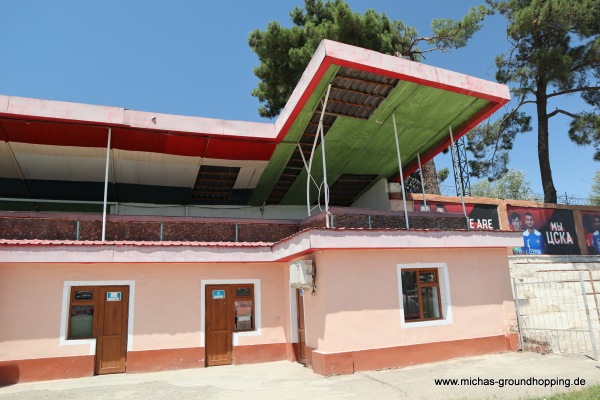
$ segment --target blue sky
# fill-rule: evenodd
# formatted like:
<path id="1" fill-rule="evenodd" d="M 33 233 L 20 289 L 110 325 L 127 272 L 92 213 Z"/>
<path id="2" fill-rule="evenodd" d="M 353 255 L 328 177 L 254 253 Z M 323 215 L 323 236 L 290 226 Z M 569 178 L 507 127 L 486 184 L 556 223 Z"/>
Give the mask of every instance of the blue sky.
<path id="1" fill-rule="evenodd" d="M 290 25 L 289 11 L 304 4 L 302 0 L 166 1 L 150 0 L 104 1 L 56 0 L 1 0 L 0 13 L 3 17 L 0 26 L 0 94 L 121 107 L 145 111 L 248 121 L 265 121 L 258 116 L 258 100 L 249 94 L 258 82 L 252 71 L 259 61 L 247 44 L 248 34 L 255 29 L 264 29 L 270 21 L 276 20 L 286 26 Z M 568 117 L 558 116 L 551 120 L 550 152 L 555 186 L 560 194 L 587 198 L 593 175 L 600 165 L 592 160 L 593 148 L 576 146 L 567 137 Z M 432 53 L 424 63 L 494 81 L 494 57 L 507 49 L 504 19 L 494 16 L 484 22 L 484 28 L 474 36 L 466 48 L 447 53 Z M 473 6 L 484 2 L 473 0 L 423 0 L 416 2 L 401 0 L 347 0 L 353 11 L 362 13 L 369 7 L 415 27 L 422 36 L 430 33 L 429 25 L 433 18 L 459 19 Z M 535 131 L 518 137 L 511 155 L 511 166 L 525 172 L 535 193 L 542 193 L 537 156 L 537 139 Z M 584 104 L 571 96 L 560 105 L 571 111 L 579 111 Z M 438 168 L 450 165 L 449 156 L 442 155 L 435 158 Z"/>

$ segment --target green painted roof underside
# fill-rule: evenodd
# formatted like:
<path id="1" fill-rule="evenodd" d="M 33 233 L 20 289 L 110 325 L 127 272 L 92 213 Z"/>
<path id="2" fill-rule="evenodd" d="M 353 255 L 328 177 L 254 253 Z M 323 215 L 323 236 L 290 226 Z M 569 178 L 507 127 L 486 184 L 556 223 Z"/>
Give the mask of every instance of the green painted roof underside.
<path id="1" fill-rule="evenodd" d="M 330 187 L 341 174 L 361 174 L 378 175 L 373 184 L 381 178 L 387 178 L 398 172 L 398 161 L 391 113 L 395 113 L 400 150 L 403 168 L 417 159 L 417 154 L 424 154 L 437 147 L 448 138 L 450 125 L 454 132 L 469 120 L 490 102 L 486 100 L 405 81 L 401 81 L 373 113 L 368 120 L 339 116 L 325 137 L 327 179 Z M 323 77 L 282 142 L 278 145 L 257 186 L 250 201 L 254 205 L 260 205 L 265 201 L 286 165 L 317 106 L 338 68 L 332 65 Z M 306 187 L 307 171 L 303 170 L 280 203 L 284 205 L 306 205 Z M 323 182 L 322 144 L 317 147 L 313 159 L 311 174 L 317 183 Z M 312 183 L 311 188 L 311 202 L 316 201 L 318 194 L 317 187 Z"/>

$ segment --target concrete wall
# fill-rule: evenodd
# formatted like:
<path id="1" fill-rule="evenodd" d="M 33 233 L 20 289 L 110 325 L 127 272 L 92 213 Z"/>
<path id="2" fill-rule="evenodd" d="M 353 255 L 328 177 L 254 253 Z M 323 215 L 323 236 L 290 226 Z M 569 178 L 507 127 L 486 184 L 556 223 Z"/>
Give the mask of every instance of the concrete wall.
<path id="1" fill-rule="evenodd" d="M 388 188 L 388 183 L 386 179 L 381 179 L 376 183 L 367 191 L 358 198 L 351 206 L 354 208 L 371 209 L 384 210 L 389 211 L 390 209 L 389 193 Z"/>
<path id="2" fill-rule="evenodd" d="M 241 206 L 188 205 L 190 206 L 170 205 L 134 204 L 119 204 L 110 206 L 110 214 L 123 215 L 167 216 L 214 217 L 221 217 L 226 216 L 230 218 L 275 219 L 303 219 L 307 217 L 307 210 L 306 206 L 290 206 L 268 205 L 263 207 Z"/>
<path id="3" fill-rule="evenodd" d="M 514 279 L 513 288 L 515 298 L 521 318 L 521 334 L 525 349 L 544 353 L 555 352 L 574 353 L 594 357 L 592 339 L 588 331 L 591 327 L 596 345 L 596 358 L 600 349 L 600 261 L 600 256 L 512 256 L 510 259 L 511 275 Z M 585 296 L 581 286 L 581 277 L 584 282 Z"/>
<path id="4" fill-rule="evenodd" d="M 420 251 L 409 250 L 339 251 L 318 252 L 314 255 L 317 272 L 317 296 L 305 296 L 307 345 L 312 349 L 313 370 L 325 375 L 351 372 L 357 370 L 398 366 L 469 354 L 477 354 L 514 348 L 516 320 L 510 282 L 509 270 L 505 249 L 449 249 Z M 401 323 L 400 294 L 398 264 L 419 264 L 424 267 L 431 263 L 447 265 L 450 296 L 451 321 L 426 323 L 418 327 L 412 323 Z M 448 290 L 440 284 L 441 292 Z M 418 349 L 418 354 L 411 354 Z"/>
<path id="5" fill-rule="evenodd" d="M 128 372 L 197 367 L 204 366 L 204 288 L 208 283 L 255 283 L 257 330 L 234 335 L 234 363 L 260 362 L 294 358 L 292 343 L 296 342 L 295 300 L 289 287 L 288 262 L 268 263 L 109 263 L 8 263 L 0 264 L 0 314 L 7 323 L 0 326 L 0 377 L 5 376 L 7 368 L 18 368 L 22 381 L 92 375 L 95 344 L 93 340 L 73 341 L 65 339 L 69 285 L 127 284 L 131 286 L 130 307 L 130 336 L 128 342 Z M 506 252 L 503 248 L 405 250 L 320 250 L 305 256 L 315 261 L 317 292 L 313 297 L 308 289 L 304 297 L 308 362 L 315 372 L 325 375 L 400 366 L 513 349 L 515 318 Z M 447 272 L 445 283 L 440 276 L 441 296 L 449 295 L 443 321 L 402 322 L 399 265 L 417 266 L 421 267 L 442 266 Z"/>
<path id="6" fill-rule="evenodd" d="M 259 282 L 261 307 L 255 311 L 260 314 L 261 325 L 256 333 L 239 335 L 235 342 L 239 346 L 244 346 L 285 343 L 289 340 L 289 308 L 283 300 L 288 296 L 286 273 L 287 264 L 281 263 L 261 264 L 40 264 L 0 264 L 0 314 L 5 322 L 0 326 L 0 361 L 60 357 L 81 356 L 94 354 L 95 346 L 85 341 L 68 341 L 61 337 L 61 322 L 67 321 L 64 312 L 64 292 L 65 282 L 132 282 L 130 323 L 131 327 L 128 352 L 168 349 L 204 348 L 204 334 L 202 330 L 204 315 L 201 287 L 203 281 L 225 281 L 230 280 Z"/>
<path id="7" fill-rule="evenodd" d="M 334 352 L 378 348 L 501 335 L 507 333 L 506 319 L 514 318 L 514 314 L 508 266 L 502 250 L 463 250 L 391 251 L 331 251 L 319 253 L 316 258 L 318 295 L 307 299 L 307 311 L 314 305 L 324 312 L 310 312 L 311 323 L 318 329 L 310 329 L 307 339 L 309 345 L 325 352 Z M 397 264 L 447 263 L 448 267 L 453 319 L 453 323 L 445 326 L 403 329 L 400 325 L 399 286 Z M 313 321 L 319 319 L 326 315 L 326 321 Z"/>

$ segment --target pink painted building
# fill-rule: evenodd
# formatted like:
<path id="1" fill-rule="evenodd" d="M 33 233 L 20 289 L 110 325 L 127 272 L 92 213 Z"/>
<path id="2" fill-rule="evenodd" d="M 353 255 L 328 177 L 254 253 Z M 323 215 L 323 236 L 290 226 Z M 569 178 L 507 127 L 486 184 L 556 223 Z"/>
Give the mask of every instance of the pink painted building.
<path id="1" fill-rule="evenodd" d="M 506 86 L 330 41 L 322 42 L 279 118 L 273 124 L 230 121 L 142 112 L 119 108 L 0 96 L 0 317 L 0 383 L 284 360 L 299 361 L 324 375 L 402 366 L 456 357 L 516 349 L 516 319 L 510 284 L 507 249 L 521 244 L 520 232 L 467 230 L 464 214 L 415 212 L 410 201 L 390 206 L 388 182 L 407 176 L 510 100 Z"/>

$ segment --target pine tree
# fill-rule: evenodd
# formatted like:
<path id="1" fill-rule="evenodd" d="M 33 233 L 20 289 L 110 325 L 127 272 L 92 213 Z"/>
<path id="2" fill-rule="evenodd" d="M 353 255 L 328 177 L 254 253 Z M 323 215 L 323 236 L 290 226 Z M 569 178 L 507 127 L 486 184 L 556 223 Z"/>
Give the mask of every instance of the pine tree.
<path id="1" fill-rule="evenodd" d="M 321 40 L 328 39 L 420 62 L 425 54 L 432 51 L 446 51 L 465 46 L 469 38 L 481 27 L 480 23 L 489 12 L 485 6 L 473 7 L 462 20 L 457 22 L 447 19 L 433 20 L 432 25 L 432 34 L 427 37 L 420 37 L 415 29 L 398 20 L 390 20 L 385 13 L 379 13 L 371 9 L 362 14 L 353 12 L 344 0 L 323 1 L 319 0 L 305 0 L 304 8 L 294 8 L 290 15 L 294 25 L 287 29 L 277 22 L 270 22 L 265 31 L 255 30 L 249 35 L 249 45 L 259 58 L 260 65 L 254 68 L 254 73 L 259 79 L 258 87 L 253 90 L 252 95 L 258 98 L 262 104 L 259 108 L 259 114 L 264 117 L 272 118 L 277 116 L 286 103 Z M 422 168 L 428 172 L 426 186 L 440 193 L 435 172 L 435 166 L 432 161 Z M 418 46 L 423 44 L 428 47 L 423 49 Z"/>
<path id="2" fill-rule="evenodd" d="M 470 132 L 468 149 L 476 156 L 470 164 L 474 177 L 490 176 L 493 180 L 506 172 L 509 159 L 508 154 L 518 133 L 531 131 L 531 117 L 522 111 L 521 107 L 528 104 L 534 105 L 537 128 L 538 148 L 537 152 L 545 203 L 557 203 L 557 194 L 552 177 L 549 152 L 549 120 L 560 114 L 569 116 L 571 120 L 568 136 L 576 143 L 583 145 L 594 145 L 596 149 L 595 159 L 600 161 L 600 117 L 598 112 L 600 107 L 600 0 L 507 0 L 503 1 L 486 0 L 493 10 L 506 17 L 508 21 L 507 35 L 512 46 L 509 52 L 496 57 L 497 75 L 498 82 L 510 84 L 517 103 L 516 107 L 493 124 L 482 126 Z M 578 95 L 590 106 L 584 110 L 550 109 L 551 102 L 559 96 Z"/>

